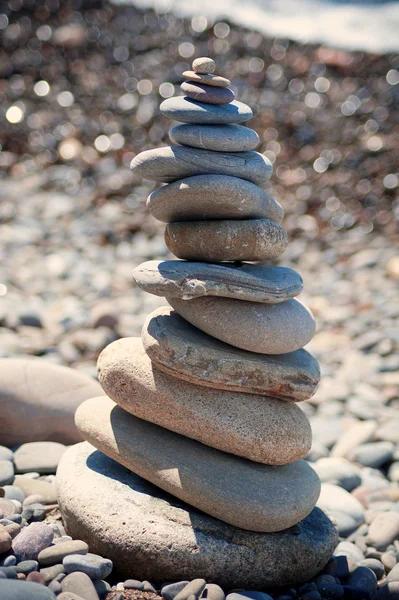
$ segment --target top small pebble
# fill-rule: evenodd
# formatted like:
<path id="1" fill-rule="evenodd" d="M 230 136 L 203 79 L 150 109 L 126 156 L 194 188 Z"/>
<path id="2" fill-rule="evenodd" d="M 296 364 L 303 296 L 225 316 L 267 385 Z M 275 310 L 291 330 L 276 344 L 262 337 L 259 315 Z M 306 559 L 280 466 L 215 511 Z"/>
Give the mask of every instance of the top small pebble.
<path id="1" fill-rule="evenodd" d="M 214 73 L 216 67 L 215 63 L 211 58 L 205 57 L 201 57 L 194 60 L 192 64 L 192 68 L 194 72 L 202 74 L 209 74 Z"/>

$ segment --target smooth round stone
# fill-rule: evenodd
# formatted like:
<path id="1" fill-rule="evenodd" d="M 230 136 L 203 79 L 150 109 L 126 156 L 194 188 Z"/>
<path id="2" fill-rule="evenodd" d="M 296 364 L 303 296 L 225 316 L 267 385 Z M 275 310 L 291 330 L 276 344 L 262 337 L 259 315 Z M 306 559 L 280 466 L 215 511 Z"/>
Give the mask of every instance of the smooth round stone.
<path id="1" fill-rule="evenodd" d="M 394 444 L 391 442 L 383 442 L 375 442 L 362 444 L 351 450 L 348 454 L 349 460 L 356 462 L 366 467 L 377 469 L 381 467 L 392 460 L 394 449 Z"/>
<path id="2" fill-rule="evenodd" d="M 218 390 L 194 385 L 170 376 L 155 367 L 145 352 L 140 338 L 124 338 L 110 344 L 101 354 L 98 361 L 99 377 L 105 392 L 124 409 L 137 417 L 151 422 L 225 452 L 229 452 L 260 463 L 280 465 L 305 457 L 311 444 L 311 431 L 308 419 L 301 409 L 293 403 L 258 395 Z"/>
<path id="3" fill-rule="evenodd" d="M 42 497 L 41 503 L 44 499 L 44 504 L 53 504 L 57 502 L 56 485 L 42 480 L 32 479 L 25 477 L 17 477 L 14 482 L 13 485 L 21 489 L 25 494 L 25 496 L 33 495 Z M 77 431 L 80 439 L 82 438 Z M 37 503 L 37 497 L 34 503 Z M 0 508 L 1 511 L 1 505 Z"/>
<path id="4" fill-rule="evenodd" d="M 367 541 L 368 545 L 372 546 L 378 550 L 384 550 L 397 539 L 399 538 L 399 513 L 395 512 L 383 512 L 375 517 L 369 527 Z"/>
<path id="5" fill-rule="evenodd" d="M 186 81 L 181 84 L 181 88 L 187 97 L 197 101 L 217 105 L 223 105 L 232 102 L 235 98 L 235 93 L 229 87 L 220 87 L 210 86 L 194 81 Z"/>
<path id="6" fill-rule="evenodd" d="M 198 73 L 192 70 L 188 70 L 183 72 L 182 74 L 186 79 L 198 82 L 204 83 L 208 85 L 219 87 L 226 87 L 231 85 L 231 81 L 228 79 L 221 76 L 210 74 Z"/>
<path id="7" fill-rule="evenodd" d="M 197 148 L 225 152 L 233 152 L 253 150 L 259 145 L 259 136 L 255 131 L 247 127 L 233 124 L 227 125 L 207 125 L 181 124 L 170 129 L 169 136 L 173 143 Z"/>
<path id="8" fill-rule="evenodd" d="M 0 597 L 4 600 L 56 600 L 56 596 L 51 590 L 44 586 L 30 581 L 21 581 L 14 579 L 0 579 Z"/>
<path id="9" fill-rule="evenodd" d="M 41 551 L 38 556 L 38 560 L 41 566 L 47 566 L 59 563 L 61 563 L 65 557 L 71 554 L 77 555 L 78 554 L 88 554 L 88 546 L 84 541 L 78 540 L 74 540 L 56 544 Z"/>
<path id="10" fill-rule="evenodd" d="M 50 526 L 43 523 L 33 523 L 28 526 L 23 528 L 19 534 L 12 542 L 12 546 L 13 552 L 19 561 L 32 560 L 36 560 L 39 553 L 43 550 L 51 545 L 54 535 L 53 529 Z"/>
<path id="11" fill-rule="evenodd" d="M 185 178 L 161 187 L 151 193 L 147 200 L 147 207 L 151 215 L 162 222 L 185 221 L 198 221 L 212 219 L 244 219 L 267 218 L 281 223 L 284 213 L 282 206 L 260 187 L 250 182 L 240 178 L 217 174 L 206 174 Z"/>
<path id="12" fill-rule="evenodd" d="M 213 124 L 217 125 L 229 123 L 240 123 L 245 122 L 253 117 L 253 113 L 250 107 L 243 103 L 236 100 L 226 105 L 215 105 L 203 103 L 193 100 L 185 96 L 167 98 L 160 104 L 160 110 L 164 116 L 177 121 L 186 123 Z"/>
<path id="13" fill-rule="evenodd" d="M 277 258 L 284 252 L 288 244 L 288 235 L 281 225 L 269 219 L 236 220 L 176 222 L 167 224 L 165 231 L 165 243 L 169 250 L 180 259 L 210 262 L 237 261 L 262 261 Z"/>
<path id="14" fill-rule="evenodd" d="M 142 338 L 144 348 L 151 361 L 160 369 L 173 376 L 197 385 L 240 392 L 262 394 L 290 401 L 300 401 L 310 398 L 316 390 L 320 377 L 319 367 L 316 359 L 303 349 L 288 354 L 274 355 L 258 354 L 235 348 L 207 335 L 191 325 L 168 307 L 162 307 L 153 312 L 147 319 L 143 327 Z"/>
<path id="15" fill-rule="evenodd" d="M 14 453 L 14 462 L 17 473 L 33 472 L 46 473 L 55 473 L 60 459 L 66 449 L 66 445 L 56 442 L 40 441 L 22 444 Z"/>
<path id="16" fill-rule="evenodd" d="M 12 462 L 8 460 L 0 460 L 0 486 L 8 485 L 12 483 L 14 479 L 14 467 Z"/>
<path id="17" fill-rule="evenodd" d="M 250 181 L 259 186 L 270 178 L 273 168 L 268 158 L 258 152 L 252 151 L 228 153 L 181 146 L 167 146 L 165 147 L 152 149 L 141 152 L 131 161 L 130 167 L 134 174 L 142 178 L 168 183 L 188 177 L 203 174 L 221 174 L 240 178 Z"/>
<path id="18" fill-rule="evenodd" d="M 330 520 L 319 509 L 314 509 L 309 516 L 295 526 L 279 533 L 268 534 L 246 531 L 204 514 L 161 490 L 94 449 L 89 443 L 72 446 L 63 456 L 57 473 L 60 505 L 69 533 L 75 537 L 82 537 L 94 552 L 105 555 L 113 561 L 121 577 L 172 581 L 191 580 L 200 577 L 226 587 L 261 587 L 291 585 L 314 577 L 328 561 L 337 542 L 337 533 Z M 177 471 L 174 457 L 169 466 L 170 472 Z M 103 527 L 104 515 L 107 515 L 107 527 Z"/>
<path id="19" fill-rule="evenodd" d="M 203 579 L 194 579 L 186 585 L 184 589 L 179 592 L 176 597 L 176 600 L 187 600 L 191 597 L 197 600 L 200 596 L 206 586 L 206 581 Z"/>
<path id="20" fill-rule="evenodd" d="M 87 401 L 76 413 L 77 424 L 85 439 L 103 453 L 155 485 L 212 516 L 242 529 L 266 532 L 280 531 L 292 526 L 307 516 L 315 506 L 320 490 L 319 478 L 304 460 L 277 467 L 259 464 L 209 447 L 196 441 L 130 415 L 109 399 L 100 397 Z M 62 562 L 68 571 L 67 562 L 73 558 L 69 556 Z"/>
<path id="21" fill-rule="evenodd" d="M 344 489 L 335 485 L 327 483 L 322 483 L 320 497 L 317 505 L 323 510 L 335 517 L 339 520 L 341 514 L 350 516 L 355 523 L 355 528 L 362 524 L 364 520 L 364 508 L 356 498 Z"/>
<path id="22" fill-rule="evenodd" d="M 198 73 L 205 74 L 212 73 L 216 70 L 216 65 L 212 58 L 206 57 L 198 57 L 193 61 L 192 66 L 193 70 Z"/>
<path id="23" fill-rule="evenodd" d="M 4 497 L 5 499 L 16 500 L 21 503 L 23 503 L 25 499 L 25 495 L 23 491 L 19 488 L 17 486 L 11 485 L 7 485 L 3 486 L 4 493 Z"/>
<path id="24" fill-rule="evenodd" d="M 145 291 L 161 297 L 168 296 L 180 298 L 186 300 L 206 296 L 218 296 L 265 303 L 280 303 L 297 295 L 302 291 L 303 283 L 299 274 L 289 268 L 248 264 L 218 264 L 172 260 L 156 260 L 143 263 L 133 270 L 133 279 L 138 286 Z"/>
<path id="25" fill-rule="evenodd" d="M 67 574 L 78 571 L 85 573 L 92 579 L 105 579 L 112 571 L 113 565 L 112 561 L 99 555 L 91 553 L 87 553 L 85 554 L 74 554 L 65 556 L 63 560 L 63 565 Z M 107 398 L 102 397 L 106 402 Z"/>
<path id="26" fill-rule="evenodd" d="M 73 572 L 65 577 L 61 582 L 62 590 L 62 595 L 67 593 L 71 594 L 70 599 L 76 594 L 76 598 L 81 598 L 85 600 L 98 600 L 99 597 L 95 587 L 89 576 L 85 573 L 81 572 Z"/>
<path id="27" fill-rule="evenodd" d="M 83 400 L 101 394 L 101 388 L 98 383 L 88 376 L 76 370 L 37 359 L 21 359 L 5 358 L 0 360 L 0 404 L 1 408 L 0 431 L 0 443 L 11 446 L 22 444 L 28 442 L 50 440 L 69 444 L 82 440 L 74 424 L 74 414 L 77 407 Z"/>
<path id="28" fill-rule="evenodd" d="M 209 297 L 198 298 L 191 300 L 183 300 L 167 296 L 167 300 L 179 315 L 206 333 L 230 345 L 252 352 L 264 354 L 283 354 L 295 351 L 306 345 L 313 337 L 315 330 L 315 323 L 313 315 L 299 300 L 291 299 L 279 304 L 263 304 L 256 302 L 249 302 L 227 298 Z"/>
<path id="29" fill-rule="evenodd" d="M 0 461 L 6 460 L 7 461 L 13 461 L 13 451 L 10 449 L 4 446 L 1 446 L 0 444 Z"/>

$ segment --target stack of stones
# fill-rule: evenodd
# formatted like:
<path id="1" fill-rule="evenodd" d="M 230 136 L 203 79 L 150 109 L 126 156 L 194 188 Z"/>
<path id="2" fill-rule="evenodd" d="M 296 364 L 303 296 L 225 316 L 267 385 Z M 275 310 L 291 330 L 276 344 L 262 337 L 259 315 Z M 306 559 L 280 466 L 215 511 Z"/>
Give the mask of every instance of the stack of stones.
<path id="1" fill-rule="evenodd" d="M 259 139 L 254 131 L 239 124 L 252 117 L 251 108 L 237 101 L 227 79 L 213 74 L 215 63 L 209 58 L 196 59 L 182 86 L 185 96 L 166 99 L 160 107 L 163 115 L 183 123 L 171 128 L 170 137 L 178 145 L 141 152 L 132 162 L 131 169 L 144 178 L 168 183 L 151 194 L 147 203 L 152 216 L 167 223 L 165 238 L 169 250 L 182 260 L 149 261 L 134 269 L 134 281 L 145 291 L 166 298 L 170 305 L 152 312 L 144 325 L 141 338 L 124 338 L 105 348 L 98 361 L 99 379 L 107 396 L 86 401 L 77 411 L 76 423 L 85 439 L 96 448 L 137 475 L 185 502 L 178 508 L 189 512 L 197 550 L 158 540 L 151 556 L 141 547 L 135 549 L 134 562 L 148 578 L 148 559 L 155 563 L 158 578 L 191 578 L 200 576 L 229 585 L 283 585 L 314 576 L 329 559 L 337 539 L 329 519 L 316 507 L 321 485 L 315 471 L 304 460 L 311 446 L 311 428 L 306 416 L 296 403 L 312 396 L 319 382 L 318 362 L 302 348 L 314 335 L 315 323 L 310 311 L 294 298 L 302 291 L 302 280 L 294 270 L 257 263 L 280 257 L 287 245 L 287 235 L 281 225 L 283 208 L 259 186 L 270 178 L 272 167 L 266 157 L 254 151 Z M 104 534 L 76 514 L 79 510 L 71 495 L 62 493 L 60 499 L 67 525 L 105 555 Z M 90 455 L 88 448 L 73 456 L 76 480 L 94 477 L 82 468 L 78 473 L 75 465 Z M 94 469 L 109 479 L 110 467 L 98 467 Z M 143 489 L 129 479 L 130 495 Z M 197 515 L 187 504 L 202 511 L 199 522 Z M 157 498 L 156 487 L 145 492 Z M 113 555 L 114 564 L 122 564 L 121 557 Z M 277 555 L 280 547 L 284 547 L 284 559 Z M 114 540 L 107 552 L 116 553 Z"/>

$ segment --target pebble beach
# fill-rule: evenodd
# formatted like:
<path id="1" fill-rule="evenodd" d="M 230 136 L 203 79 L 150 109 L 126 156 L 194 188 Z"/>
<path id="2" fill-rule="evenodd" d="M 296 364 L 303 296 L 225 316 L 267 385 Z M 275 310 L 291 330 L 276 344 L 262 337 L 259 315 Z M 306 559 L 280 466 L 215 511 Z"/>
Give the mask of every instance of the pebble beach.
<path id="1" fill-rule="evenodd" d="M 213 22 L 197 15 L 191 19 L 94 2 L 55 4 L 25 2 L 22 7 L 13 2 L 0 17 L 3 39 L 0 57 L 0 85 L 5 101 L 1 110 L 0 213 L 2 259 L 0 267 L 0 397 L 3 421 L 0 430 L 0 590 L 5 590 L 4 600 L 19 600 L 17 585 L 43 584 L 27 591 L 25 597 L 73 599 L 210 600 L 286 600 L 395 599 L 399 597 L 399 288 L 398 107 L 399 58 L 397 54 L 371 54 L 268 38 L 223 20 Z M 283 255 L 271 263 L 297 270 L 305 281 L 300 298 L 316 316 L 317 333 L 306 347 L 321 364 L 321 383 L 313 397 L 298 404 L 310 421 L 314 438 L 307 459 L 323 483 L 318 505 L 335 522 L 339 536 L 333 557 L 314 579 L 276 589 L 261 587 L 255 580 L 241 591 L 225 582 L 220 586 L 199 576 L 190 582 L 162 581 L 133 569 L 127 578 L 105 552 L 97 553 L 76 535 L 68 537 L 58 509 L 55 473 L 63 451 L 76 440 L 71 438 L 71 403 L 101 395 L 95 363 L 104 347 L 122 337 L 139 336 L 147 315 L 165 304 L 165 300 L 145 293 L 133 283 L 132 270 L 144 261 L 171 258 L 164 242 L 164 225 L 149 216 L 144 203 L 155 186 L 128 169 L 137 153 L 167 145 L 169 123 L 159 110 L 159 103 L 179 93 L 183 72 L 189 70 L 193 56 L 215 56 L 219 74 L 228 77 L 238 98 L 250 106 L 256 116 L 249 123 L 262 140 L 258 150 L 273 164 L 274 172 L 266 190 L 284 207 L 289 244 Z M 52 400 L 57 395 L 66 404 L 51 442 L 42 442 L 55 418 Z M 38 365 L 31 371 L 20 364 L 28 359 Z"/>

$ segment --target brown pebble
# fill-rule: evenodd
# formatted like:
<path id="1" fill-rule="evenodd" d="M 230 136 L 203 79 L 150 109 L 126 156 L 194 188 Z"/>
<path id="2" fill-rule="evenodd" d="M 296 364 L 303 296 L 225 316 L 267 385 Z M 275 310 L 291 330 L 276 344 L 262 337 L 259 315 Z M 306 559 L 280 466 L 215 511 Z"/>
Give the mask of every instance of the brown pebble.
<path id="1" fill-rule="evenodd" d="M 21 580 L 25 580 L 26 579 L 26 575 L 23 573 L 17 573 L 17 579 Z"/>
<path id="2" fill-rule="evenodd" d="M 43 576 L 37 571 L 32 571 L 34 572 L 29 573 L 26 579 L 29 581 L 37 583 L 43 585 L 45 585 L 45 580 Z"/>

